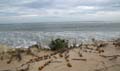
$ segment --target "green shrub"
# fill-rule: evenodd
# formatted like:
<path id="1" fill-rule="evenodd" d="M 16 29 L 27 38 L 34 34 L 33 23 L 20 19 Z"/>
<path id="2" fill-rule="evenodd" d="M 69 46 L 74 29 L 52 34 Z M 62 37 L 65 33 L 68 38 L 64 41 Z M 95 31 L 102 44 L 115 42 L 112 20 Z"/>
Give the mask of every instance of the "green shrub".
<path id="1" fill-rule="evenodd" d="M 49 46 L 51 50 L 56 50 L 64 48 L 68 48 L 68 40 L 58 38 L 56 39 L 51 41 Z"/>

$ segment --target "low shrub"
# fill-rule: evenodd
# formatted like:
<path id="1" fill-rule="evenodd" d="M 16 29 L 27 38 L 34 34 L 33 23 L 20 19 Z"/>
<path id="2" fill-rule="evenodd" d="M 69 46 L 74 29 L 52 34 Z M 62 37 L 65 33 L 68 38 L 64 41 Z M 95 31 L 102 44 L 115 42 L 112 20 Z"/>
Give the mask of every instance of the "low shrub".
<path id="1" fill-rule="evenodd" d="M 50 49 L 53 50 L 58 50 L 64 48 L 68 48 L 68 40 L 58 38 L 56 39 L 51 41 L 49 45 Z"/>

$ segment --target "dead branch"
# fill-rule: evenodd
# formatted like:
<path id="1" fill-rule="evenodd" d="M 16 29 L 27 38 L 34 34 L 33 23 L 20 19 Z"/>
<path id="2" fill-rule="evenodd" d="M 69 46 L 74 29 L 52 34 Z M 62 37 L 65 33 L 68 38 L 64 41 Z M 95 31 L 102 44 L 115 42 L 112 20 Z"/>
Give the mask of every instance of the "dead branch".
<path id="1" fill-rule="evenodd" d="M 120 57 L 120 55 L 112 55 L 112 56 L 100 55 L 100 56 L 105 58 L 116 57 Z"/>
<path id="2" fill-rule="evenodd" d="M 53 61 L 50 63 L 62 63 L 62 61 Z"/>
<path id="3" fill-rule="evenodd" d="M 71 60 L 76 60 L 87 61 L 87 59 L 80 59 L 74 58 Z"/>

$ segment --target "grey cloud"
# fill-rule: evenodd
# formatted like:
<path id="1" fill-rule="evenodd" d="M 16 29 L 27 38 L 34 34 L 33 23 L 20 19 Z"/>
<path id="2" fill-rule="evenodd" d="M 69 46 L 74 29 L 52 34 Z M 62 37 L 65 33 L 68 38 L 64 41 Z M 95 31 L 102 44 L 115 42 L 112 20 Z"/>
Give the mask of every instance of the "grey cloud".
<path id="1" fill-rule="evenodd" d="M 104 12 L 102 11 L 107 12 L 111 11 L 114 12 L 119 12 L 120 10 L 120 0 L 0 0 L 0 16 L 6 16 L 4 17 L 13 16 L 29 15 L 44 16 L 44 15 L 47 16 L 63 16 L 70 15 L 75 16 L 83 14 L 85 15 L 90 14 L 96 14 L 98 12 Z"/>

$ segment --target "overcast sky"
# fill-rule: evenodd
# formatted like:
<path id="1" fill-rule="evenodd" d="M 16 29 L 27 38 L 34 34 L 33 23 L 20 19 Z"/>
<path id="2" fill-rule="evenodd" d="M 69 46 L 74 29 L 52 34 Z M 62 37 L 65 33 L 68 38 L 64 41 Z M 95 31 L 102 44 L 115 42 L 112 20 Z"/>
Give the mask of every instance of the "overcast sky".
<path id="1" fill-rule="evenodd" d="M 30 22 L 34 22 L 51 21 L 109 21 L 120 22 L 120 0 L 0 0 L 0 23 L 7 23 Z"/>

